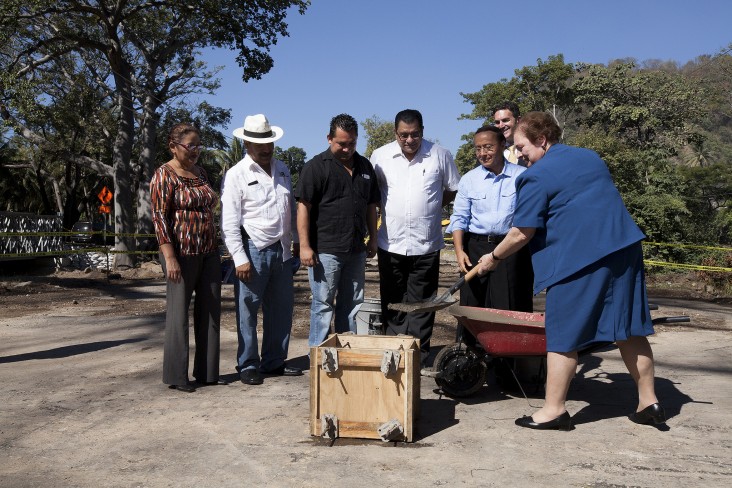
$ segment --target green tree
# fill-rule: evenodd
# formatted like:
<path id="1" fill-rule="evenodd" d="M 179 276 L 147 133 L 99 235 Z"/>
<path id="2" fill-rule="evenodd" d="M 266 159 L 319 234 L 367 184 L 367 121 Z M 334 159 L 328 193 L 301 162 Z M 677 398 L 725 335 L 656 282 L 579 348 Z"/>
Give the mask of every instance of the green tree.
<path id="1" fill-rule="evenodd" d="M 293 146 L 285 150 L 279 147 L 275 147 L 274 157 L 279 160 L 284 162 L 289 168 L 291 175 L 293 188 L 295 187 L 299 179 L 299 175 L 306 161 L 306 152 L 301 148 Z"/>
<path id="2" fill-rule="evenodd" d="M 702 111 L 700 92 L 680 74 L 654 70 L 637 70 L 634 63 L 617 63 L 610 66 L 594 65 L 589 67 L 574 84 L 575 102 L 586 109 L 580 124 L 590 127 L 597 127 L 602 131 L 615 134 L 632 147 L 666 149 L 669 154 L 674 154 L 677 148 L 692 141 L 694 137 L 694 122 L 700 118 Z"/>
<path id="3" fill-rule="evenodd" d="M 226 172 L 244 158 L 245 152 L 243 141 L 237 138 L 232 138 L 228 148 L 226 149 L 212 149 L 204 151 L 200 158 L 200 162 L 208 171 L 215 189 L 221 188 L 221 182 Z"/>
<path id="4" fill-rule="evenodd" d="M 688 191 L 685 195 L 685 199 L 693 210 L 693 214 L 702 217 L 691 220 L 690 225 L 697 238 L 696 241 L 701 242 L 725 244 L 732 244 L 732 212 L 729 207 L 732 202 L 732 169 L 729 162 L 716 162 L 706 166 L 682 167 L 681 171 L 685 180 L 689 182 Z"/>
<path id="5" fill-rule="evenodd" d="M 361 124 L 366 132 L 367 142 L 367 146 L 364 155 L 365 157 L 369 158 L 375 149 L 391 142 L 395 141 L 394 126 L 393 122 L 386 121 L 375 115 L 361 122 Z"/>
<path id="6" fill-rule="evenodd" d="M 460 118 L 487 122 L 491 120 L 493 115 L 493 108 L 498 104 L 505 101 L 512 101 L 518 104 L 523 113 L 530 111 L 552 111 L 558 119 L 563 124 L 567 117 L 574 109 L 572 85 L 575 74 L 574 65 L 565 63 L 562 53 L 553 56 L 549 56 L 546 61 L 537 58 L 537 66 L 526 66 L 515 70 L 513 79 L 504 79 L 484 85 L 480 91 L 472 93 L 461 93 L 465 101 L 473 105 L 473 111 L 469 114 L 463 114 Z"/>
<path id="7" fill-rule="evenodd" d="M 214 3 L 205 0 L 148 2 L 143 0 L 116 2 L 36 0 L 32 2 L 17 0 L 5 0 L 0 18 L 0 115 L 13 126 L 16 132 L 41 147 L 49 147 L 45 134 L 36 132 L 23 123 L 28 110 L 22 110 L 29 99 L 35 99 L 37 107 L 43 104 L 47 86 L 52 83 L 69 86 L 70 81 L 62 69 L 64 64 L 72 65 L 109 98 L 113 105 L 114 125 L 106 128 L 111 140 L 111 165 L 87 155 L 69 151 L 64 157 L 113 178 L 115 199 L 115 231 L 133 233 L 136 217 L 144 222 L 149 216 L 149 197 L 146 186 L 154 166 L 160 107 L 178 98 L 193 93 L 208 93 L 218 85 L 203 62 L 198 60 L 199 50 L 206 47 L 224 47 L 238 51 L 236 59 L 242 70 L 244 80 L 259 78 L 271 69 L 273 61 L 267 50 L 282 35 L 287 35 L 285 17 L 290 7 L 296 7 L 302 15 L 309 2 L 302 0 L 278 0 L 265 3 L 224 0 Z M 117 238 L 117 250 L 134 250 L 134 241 L 129 238 Z M 137 190 L 137 217 L 133 206 L 134 174 L 141 175 Z M 139 144 L 138 171 L 134 171 L 131 162 L 136 140 Z M 118 264 L 129 265 L 133 259 L 122 254 Z"/>
<path id="8" fill-rule="evenodd" d="M 474 133 L 472 132 L 461 137 L 461 139 L 466 142 L 460 146 L 455 156 L 455 162 L 460 174 L 463 175 L 477 166 L 478 162 L 475 154 L 473 142 Z"/>

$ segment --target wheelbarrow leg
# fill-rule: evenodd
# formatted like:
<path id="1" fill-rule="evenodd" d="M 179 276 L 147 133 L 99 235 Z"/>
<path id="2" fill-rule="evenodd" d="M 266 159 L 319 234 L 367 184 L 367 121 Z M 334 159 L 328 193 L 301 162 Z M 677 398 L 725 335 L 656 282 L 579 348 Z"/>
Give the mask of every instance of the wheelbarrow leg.
<path id="1" fill-rule="evenodd" d="M 523 387 L 521 382 L 516 375 L 514 369 L 515 361 L 511 366 L 507 365 L 506 369 L 508 369 L 513 377 L 516 384 L 529 405 L 533 408 L 539 408 L 539 406 L 532 405 L 530 400 Z M 506 358 L 495 358 L 500 361 L 506 363 Z M 543 363 L 540 367 L 540 373 L 543 369 Z M 537 391 L 540 386 L 537 384 Z"/>
<path id="2" fill-rule="evenodd" d="M 462 324 L 458 323 L 456 330 L 456 337 L 455 341 L 458 343 L 462 343 L 471 348 L 475 348 L 477 344 L 477 340 Z"/>

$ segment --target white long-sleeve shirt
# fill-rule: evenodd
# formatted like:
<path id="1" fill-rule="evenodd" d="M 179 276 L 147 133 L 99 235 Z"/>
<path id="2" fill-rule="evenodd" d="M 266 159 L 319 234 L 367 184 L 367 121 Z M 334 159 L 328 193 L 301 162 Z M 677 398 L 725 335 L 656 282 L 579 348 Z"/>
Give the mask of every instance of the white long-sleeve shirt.
<path id="1" fill-rule="evenodd" d="M 272 159 L 270 176 L 248 155 L 247 155 L 226 173 L 221 195 L 221 235 L 236 267 L 249 262 L 244 246 L 240 228 L 243 226 L 256 248 L 261 250 L 281 240 L 283 250 L 283 261 L 292 258 L 291 244 L 298 241 L 296 226 L 295 209 L 290 172 L 283 162 Z"/>
<path id="2" fill-rule="evenodd" d="M 400 147 L 396 141 L 376 149 L 372 154 L 370 160 L 375 170 L 381 193 L 382 222 L 378 232 L 378 247 L 392 253 L 409 256 L 426 254 L 442 249 L 444 245 L 441 223 L 442 199 L 444 191 L 457 191 L 460 176 L 450 152 L 438 145 L 424 140 L 418 152 L 411 162 L 404 156 Z"/>

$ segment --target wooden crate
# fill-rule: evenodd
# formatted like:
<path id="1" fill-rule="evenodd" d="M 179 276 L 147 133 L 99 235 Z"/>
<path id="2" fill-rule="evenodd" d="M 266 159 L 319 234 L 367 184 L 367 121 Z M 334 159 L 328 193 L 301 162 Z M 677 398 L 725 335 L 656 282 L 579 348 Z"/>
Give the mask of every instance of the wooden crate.
<path id="1" fill-rule="evenodd" d="M 420 397 L 420 353 L 419 340 L 409 336 L 392 336 L 333 334 L 319 346 L 310 348 L 310 421 L 311 435 L 316 436 L 412 441 L 414 434 L 414 422 L 418 412 Z M 386 353 L 391 368 L 382 367 Z M 337 368 L 332 359 L 337 355 Z M 397 364 L 393 351 L 399 355 Z M 394 421 L 402 428 L 394 428 Z"/>

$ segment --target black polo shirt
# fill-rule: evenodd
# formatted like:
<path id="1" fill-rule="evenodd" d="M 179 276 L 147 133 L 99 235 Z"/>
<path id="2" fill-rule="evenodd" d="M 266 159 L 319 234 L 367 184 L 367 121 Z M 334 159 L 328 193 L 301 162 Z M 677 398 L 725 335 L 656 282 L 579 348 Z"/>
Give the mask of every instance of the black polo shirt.
<path id="1" fill-rule="evenodd" d="M 368 234 L 367 219 L 367 205 L 380 202 L 380 194 L 373 167 L 367 159 L 357 153 L 353 156 L 354 163 L 352 175 L 333 155 L 329 148 L 307 162 L 301 171 L 295 191 L 296 200 L 311 204 L 309 237 L 311 246 L 315 251 L 330 254 L 341 254 L 353 252 L 361 252 L 365 250 L 364 240 Z"/>

